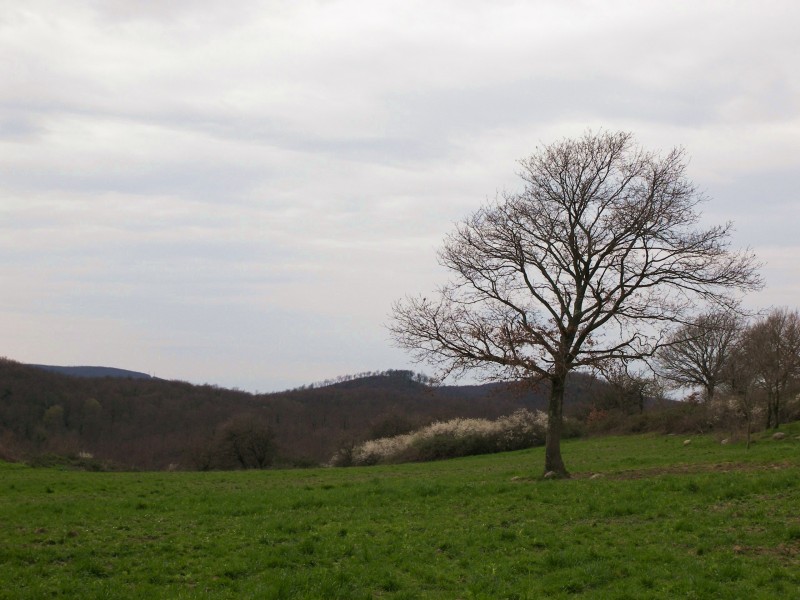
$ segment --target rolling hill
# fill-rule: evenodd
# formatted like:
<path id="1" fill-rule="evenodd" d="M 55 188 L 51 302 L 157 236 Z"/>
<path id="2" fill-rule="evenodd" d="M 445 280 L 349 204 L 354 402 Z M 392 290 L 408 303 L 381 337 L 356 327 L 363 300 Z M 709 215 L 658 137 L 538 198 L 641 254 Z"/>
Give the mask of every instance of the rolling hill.
<path id="1" fill-rule="evenodd" d="M 254 394 L 212 386 L 163 380 L 127 370 L 98 367 L 49 367 L 26 365 L 6 359 L 0 360 L 0 457 L 21 458 L 44 455 L 87 456 L 123 467 L 141 469 L 235 467 L 236 463 L 222 460 L 220 446 L 225 438 L 241 434 L 242 428 L 269 432 L 279 464 L 318 464 L 327 460 L 340 447 L 375 437 L 402 433 L 434 421 L 462 417 L 496 418 L 521 408 L 542 409 L 546 406 L 546 388 L 524 389 L 512 383 L 463 386 L 433 386 L 409 371 L 387 371 L 278 393 Z M 567 411 L 583 403 L 602 385 L 591 377 L 578 375 L 572 379 L 567 396 Z"/>

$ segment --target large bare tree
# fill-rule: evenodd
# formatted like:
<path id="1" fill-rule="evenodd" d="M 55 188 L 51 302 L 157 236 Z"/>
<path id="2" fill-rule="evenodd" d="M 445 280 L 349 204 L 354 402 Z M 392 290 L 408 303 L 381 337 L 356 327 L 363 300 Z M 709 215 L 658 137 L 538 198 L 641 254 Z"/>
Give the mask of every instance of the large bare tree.
<path id="1" fill-rule="evenodd" d="M 543 147 L 520 163 L 524 189 L 518 193 L 505 193 L 466 219 L 446 239 L 438 257 L 454 278 L 437 292 L 436 297 L 410 297 L 395 304 L 390 329 L 397 344 L 413 351 L 418 359 L 436 362 L 444 376 L 475 369 L 485 379 L 549 380 L 550 389 L 544 470 L 567 476 L 560 448 L 565 381 L 572 370 L 595 366 L 609 360 L 630 360 L 654 354 L 671 322 L 687 322 L 697 300 L 727 304 L 729 291 L 754 289 L 760 285 L 755 258 L 750 252 L 734 252 L 729 249 L 730 224 L 707 228 L 699 227 L 698 205 L 704 198 L 686 177 L 684 152 L 677 148 L 662 156 L 637 147 L 630 133 L 588 132 L 578 139 L 566 139 Z"/>
<path id="2" fill-rule="evenodd" d="M 711 401 L 717 387 L 725 376 L 726 367 L 743 325 L 741 316 L 733 311 L 712 311 L 700 315 L 695 321 L 678 327 L 668 338 L 666 344 L 657 352 L 656 359 L 659 375 L 681 386 L 701 386 L 704 390 L 705 401 Z"/>

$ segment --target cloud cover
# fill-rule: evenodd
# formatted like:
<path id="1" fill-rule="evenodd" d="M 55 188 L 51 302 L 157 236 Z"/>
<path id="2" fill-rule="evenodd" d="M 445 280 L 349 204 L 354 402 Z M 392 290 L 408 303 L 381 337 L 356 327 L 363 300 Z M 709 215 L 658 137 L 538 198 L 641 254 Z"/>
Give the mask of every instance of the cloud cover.
<path id="1" fill-rule="evenodd" d="M 0 253 L 2 355 L 28 362 L 119 366 L 192 381 L 269 391 L 355 371 L 409 366 L 408 357 L 391 346 L 384 325 L 393 299 L 434 288 L 446 275 L 436 264 L 435 249 L 454 223 L 501 189 L 516 189 L 515 162 L 540 144 L 590 128 L 629 129 L 650 149 L 684 145 L 692 159 L 690 174 L 711 198 L 704 211 L 709 222 L 736 221 L 736 246 L 752 246 L 766 262 L 767 290 L 748 299 L 752 305 L 796 305 L 800 286 L 800 246 L 797 241 L 800 200 L 793 184 L 800 166 L 800 76 L 798 72 L 800 5 L 791 1 L 671 3 L 626 0 L 598 2 L 366 2 L 344 1 L 254 2 L 0 1 Z"/>

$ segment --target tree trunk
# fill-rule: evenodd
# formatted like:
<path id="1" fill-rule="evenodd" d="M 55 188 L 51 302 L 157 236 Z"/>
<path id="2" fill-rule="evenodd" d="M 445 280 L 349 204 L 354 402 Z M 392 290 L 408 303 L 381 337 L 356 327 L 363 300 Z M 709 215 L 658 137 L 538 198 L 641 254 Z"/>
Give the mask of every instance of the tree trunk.
<path id="1" fill-rule="evenodd" d="M 715 385 L 713 384 L 706 384 L 705 386 L 706 398 L 706 402 L 709 403 L 713 400 L 714 395 L 715 391 Z"/>
<path id="2" fill-rule="evenodd" d="M 748 413 L 747 422 L 747 428 L 746 445 L 746 449 L 748 450 L 750 449 L 751 441 L 751 430 L 752 432 L 751 418 L 749 414 Z"/>
<path id="3" fill-rule="evenodd" d="M 569 476 L 562 459 L 560 446 L 562 427 L 562 417 L 566 375 L 556 375 L 551 378 L 551 391 L 548 409 L 548 420 L 545 450 L 545 473 L 552 471 L 563 477 Z"/>
<path id="4" fill-rule="evenodd" d="M 774 404 L 773 395 L 770 389 L 767 396 L 767 412 L 766 429 L 772 428 L 773 424 L 773 412 Z"/>

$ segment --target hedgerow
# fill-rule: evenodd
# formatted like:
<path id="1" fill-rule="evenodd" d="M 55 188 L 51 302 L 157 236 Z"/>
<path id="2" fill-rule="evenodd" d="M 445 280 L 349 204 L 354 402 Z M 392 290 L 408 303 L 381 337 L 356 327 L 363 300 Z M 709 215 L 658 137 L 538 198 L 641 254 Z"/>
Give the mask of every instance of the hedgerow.
<path id="1" fill-rule="evenodd" d="M 329 463 L 334 466 L 357 466 L 392 463 L 426 461 L 523 449 L 544 444 L 547 416 L 544 412 L 521 409 L 510 415 L 495 420 L 462 418 L 441 422 L 437 422 L 407 434 L 370 440 L 356 446 L 340 450 Z"/>

